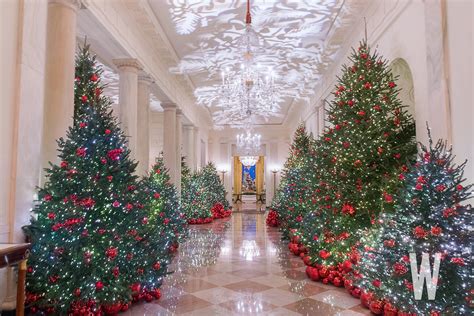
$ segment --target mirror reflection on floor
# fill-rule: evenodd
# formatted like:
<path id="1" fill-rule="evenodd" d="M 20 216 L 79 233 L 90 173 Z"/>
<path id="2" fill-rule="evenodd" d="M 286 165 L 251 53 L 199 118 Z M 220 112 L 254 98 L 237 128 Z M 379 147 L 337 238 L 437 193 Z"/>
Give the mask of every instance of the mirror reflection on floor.
<path id="1" fill-rule="evenodd" d="M 265 212 L 266 208 L 266 205 L 260 202 L 253 201 L 251 202 L 242 201 L 241 203 L 240 201 L 233 204 L 233 211 L 236 212 L 248 213 L 257 212 Z"/>

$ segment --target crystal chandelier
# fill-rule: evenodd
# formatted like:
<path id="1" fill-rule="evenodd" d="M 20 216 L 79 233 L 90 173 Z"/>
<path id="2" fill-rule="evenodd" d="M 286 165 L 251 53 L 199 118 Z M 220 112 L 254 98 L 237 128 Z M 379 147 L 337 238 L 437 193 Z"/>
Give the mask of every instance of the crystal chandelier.
<path id="1" fill-rule="evenodd" d="M 222 82 L 219 89 L 220 101 L 218 106 L 231 113 L 239 113 L 239 119 L 244 119 L 252 114 L 267 116 L 278 112 L 278 104 L 276 99 L 275 82 L 275 75 L 271 67 L 265 67 L 255 62 L 254 58 L 256 54 L 262 51 L 258 35 L 253 29 L 251 23 L 250 4 L 249 0 L 247 2 L 246 25 L 244 34 L 238 41 L 238 46 L 242 53 L 243 60 L 239 71 L 232 71 L 229 67 L 222 72 Z"/>
<path id="2" fill-rule="evenodd" d="M 249 127 L 245 134 L 241 134 L 237 135 L 237 141 L 236 143 L 237 147 L 237 151 L 242 155 L 238 158 L 244 166 L 249 167 L 254 166 L 258 162 L 259 158 L 259 154 L 261 142 L 261 135 L 257 134 L 252 134 L 252 133 Z"/>

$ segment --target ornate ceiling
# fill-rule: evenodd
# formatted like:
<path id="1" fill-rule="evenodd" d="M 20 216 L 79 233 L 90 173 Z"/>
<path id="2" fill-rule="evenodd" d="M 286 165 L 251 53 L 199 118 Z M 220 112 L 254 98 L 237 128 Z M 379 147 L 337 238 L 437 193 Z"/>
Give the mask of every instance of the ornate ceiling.
<path id="1" fill-rule="evenodd" d="M 368 2 L 364 0 L 288 0 L 284 1 L 266 0 L 253 0 L 252 5 L 252 25 L 264 42 L 264 52 L 255 59 L 264 66 L 271 66 L 277 74 L 276 82 L 279 86 L 280 112 L 274 117 L 261 116 L 256 123 L 273 124 L 281 124 L 291 107 L 309 101 L 322 75 L 325 71 L 338 56 L 338 51 L 354 24 L 362 19 L 362 14 Z M 172 73 L 188 76 L 198 103 L 208 107 L 213 115 L 215 124 L 219 125 L 231 123 L 231 115 L 224 115 L 216 106 L 217 91 L 223 68 L 237 69 L 242 58 L 241 52 L 237 46 L 237 39 L 243 34 L 246 0 L 147 0 L 174 49 L 179 60 L 177 64 L 169 69 Z"/>

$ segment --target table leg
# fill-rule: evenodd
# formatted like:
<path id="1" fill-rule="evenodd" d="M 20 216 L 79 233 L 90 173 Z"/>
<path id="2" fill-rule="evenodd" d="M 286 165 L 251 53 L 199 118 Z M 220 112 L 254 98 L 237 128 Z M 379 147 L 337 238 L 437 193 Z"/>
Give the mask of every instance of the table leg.
<path id="1" fill-rule="evenodd" d="M 26 259 L 22 261 L 21 261 L 19 265 L 18 274 L 17 292 L 16 311 L 16 316 L 24 316 L 25 294 L 25 285 L 26 273 L 27 265 L 27 261 Z"/>

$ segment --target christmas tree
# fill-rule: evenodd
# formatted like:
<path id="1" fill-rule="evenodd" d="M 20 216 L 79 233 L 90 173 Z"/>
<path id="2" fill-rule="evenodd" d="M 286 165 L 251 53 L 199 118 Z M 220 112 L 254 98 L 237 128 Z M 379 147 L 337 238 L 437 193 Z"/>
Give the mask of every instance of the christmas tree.
<path id="1" fill-rule="evenodd" d="M 193 174 L 183 188 L 182 197 L 182 204 L 190 224 L 199 224 L 211 222 L 213 218 L 218 218 L 230 216 L 229 205 L 225 197 L 226 193 L 215 167 L 211 162 L 200 171 Z"/>
<path id="2" fill-rule="evenodd" d="M 132 299 L 160 297 L 158 288 L 166 269 L 160 267 L 162 258 L 156 255 L 154 248 L 167 246 L 168 241 L 160 238 L 146 228 L 147 210 L 138 198 L 138 184 L 134 172 L 137 164 L 129 158 L 130 151 L 126 146 L 126 139 L 109 110 L 110 101 L 101 95 L 100 68 L 95 66 L 95 62 L 86 45 L 77 57 L 75 87 L 75 112 L 74 125 L 67 131 L 67 138 L 58 140 L 60 163 L 51 165 L 46 171 L 46 183 L 39 191 L 37 203 L 33 211 L 35 215 L 25 231 L 32 244 L 27 277 L 27 302 L 33 314 L 39 310 L 47 313 L 80 315 L 91 314 L 114 314 L 127 309 Z"/>
<path id="3" fill-rule="evenodd" d="M 397 97 L 399 91 L 386 61 L 370 50 L 366 43 L 362 42 L 358 50 L 354 50 L 350 59 L 352 65 L 343 67 L 343 76 L 339 78 L 329 110 L 329 126 L 321 139 L 318 149 L 321 164 L 317 185 L 313 187 L 316 192 L 315 209 L 304 220 L 304 226 L 301 234 L 302 242 L 308 247 L 312 262 L 327 267 L 335 267 L 345 261 L 362 236 L 372 225 L 376 217 L 382 210 L 389 211 L 393 208 L 393 195 L 401 184 L 398 175 L 408 159 L 412 159 L 416 151 L 414 122 Z"/>
<path id="4" fill-rule="evenodd" d="M 271 209 L 269 216 L 276 217 L 279 225 L 284 237 L 289 237 L 290 230 L 298 229 L 302 221 L 305 214 L 311 209 L 309 205 L 311 203 L 313 193 L 309 185 L 315 180 L 312 179 L 316 174 L 314 169 L 317 164 L 316 153 L 314 150 L 314 139 L 306 131 L 304 124 L 300 124 L 295 133 L 293 142 L 290 148 L 290 154 L 285 164 L 282 174 L 282 178 L 274 199 L 272 202 Z"/>
<path id="5" fill-rule="evenodd" d="M 471 250 L 473 242 L 473 220 L 471 207 L 460 204 L 469 198 L 471 185 L 463 186 L 463 171 L 465 164 L 459 166 L 453 165 L 453 156 L 440 140 L 434 146 L 430 139 L 429 148 L 422 146 L 417 163 L 406 173 L 400 173 L 400 178 L 403 183 L 403 188 L 395 197 L 396 212 L 383 214 L 380 221 L 380 226 L 375 235 L 372 243 L 368 244 L 362 252 L 363 256 L 354 272 L 354 284 L 363 290 L 362 299 L 375 313 L 381 314 L 383 310 L 395 314 L 396 311 L 419 315 L 465 315 L 472 314 L 473 288 L 472 259 Z M 424 268 L 420 268 L 423 253 L 428 254 L 430 271 L 427 282 L 431 282 L 432 274 L 434 279 L 435 299 L 430 299 L 425 290 L 420 290 L 420 299 L 415 298 L 416 285 L 412 273 L 421 273 Z M 416 259 L 416 271 L 411 272 L 411 259 Z M 433 265 L 439 260 L 439 274 L 433 271 Z"/>
<path id="6" fill-rule="evenodd" d="M 171 248 L 171 252 L 177 249 L 179 243 L 182 242 L 186 234 L 186 222 L 185 215 L 181 207 L 176 189 L 170 181 L 170 177 L 167 169 L 165 168 L 163 158 L 159 157 L 156 162 L 147 178 L 143 179 L 143 195 L 142 200 L 146 202 L 146 206 L 149 210 L 148 221 L 148 227 L 156 231 L 153 233 L 161 239 L 165 238 L 170 240 Z"/>
<path id="7" fill-rule="evenodd" d="M 186 162 L 186 157 L 183 156 L 181 159 L 181 184 L 182 190 L 183 192 L 184 188 L 191 177 L 192 173 L 191 169 L 189 167 Z"/>

